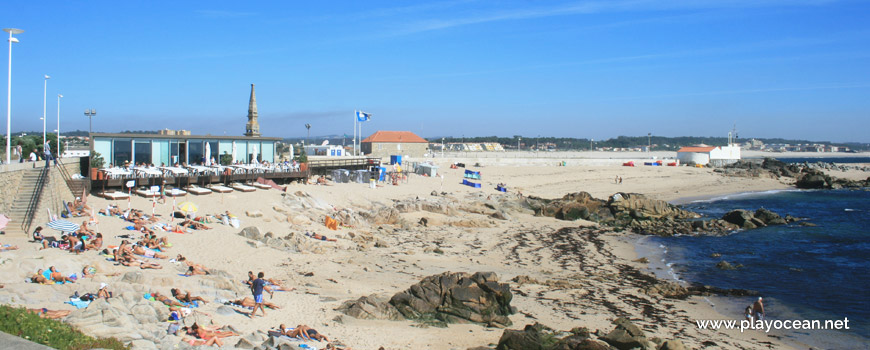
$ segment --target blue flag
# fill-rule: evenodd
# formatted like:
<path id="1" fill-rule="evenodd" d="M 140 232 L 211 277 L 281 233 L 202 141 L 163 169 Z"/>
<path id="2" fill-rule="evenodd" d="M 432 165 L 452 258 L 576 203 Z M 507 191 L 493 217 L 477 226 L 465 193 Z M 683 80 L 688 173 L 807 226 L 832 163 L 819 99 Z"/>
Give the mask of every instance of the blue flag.
<path id="1" fill-rule="evenodd" d="M 361 122 L 369 121 L 371 117 L 371 114 L 360 111 L 357 111 L 356 113 L 357 119 L 360 123 Z"/>

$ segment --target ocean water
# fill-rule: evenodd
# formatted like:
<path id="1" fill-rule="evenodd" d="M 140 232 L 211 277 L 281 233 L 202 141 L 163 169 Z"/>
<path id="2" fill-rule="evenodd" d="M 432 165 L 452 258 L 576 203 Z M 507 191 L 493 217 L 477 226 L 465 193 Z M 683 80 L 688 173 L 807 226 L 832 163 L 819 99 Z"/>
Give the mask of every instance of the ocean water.
<path id="1" fill-rule="evenodd" d="M 654 262 L 651 266 L 661 276 L 726 288 L 739 288 L 759 291 L 765 298 L 766 311 L 770 319 L 788 319 L 849 320 L 850 330 L 836 331 L 793 330 L 780 332 L 784 337 L 822 348 L 861 349 L 870 348 L 870 245 L 870 191 L 830 190 L 826 191 L 788 191 L 742 194 L 684 204 L 685 208 L 712 217 L 720 217 L 732 209 L 754 210 L 763 207 L 783 215 L 788 214 L 804 218 L 818 226 L 810 227 L 793 224 L 736 232 L 724 237 L 648 237 L 642 240 L 643 250 Z M 717 310 L 730 317 L 739 318 L 743 308 L 752 302 L 752 298 L 727 298 L 729 305 L 716 305 Z M 714 266 L 722 259 L 745 267 L 732 271 L 720 270 Z M 722 257 L 711 257 L 716 252 Z"/>

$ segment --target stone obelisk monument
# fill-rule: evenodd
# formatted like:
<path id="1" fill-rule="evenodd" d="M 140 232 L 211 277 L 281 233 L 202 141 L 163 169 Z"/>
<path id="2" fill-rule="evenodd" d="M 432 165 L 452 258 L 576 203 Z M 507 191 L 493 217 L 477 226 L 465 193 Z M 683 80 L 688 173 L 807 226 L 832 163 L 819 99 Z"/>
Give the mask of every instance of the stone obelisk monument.
<path id="1" fill-rule="evenodd" d="M 254 137 L 260 137 L 261 133 L 260 135 L 258 120 L 258 115 L 256 101 L 254 84 L 251 84 L 251 92 L 249 101 L 248 116 L 247 114 L 248 121 L 246 124 L 246 129 L 245 136 Z"/>

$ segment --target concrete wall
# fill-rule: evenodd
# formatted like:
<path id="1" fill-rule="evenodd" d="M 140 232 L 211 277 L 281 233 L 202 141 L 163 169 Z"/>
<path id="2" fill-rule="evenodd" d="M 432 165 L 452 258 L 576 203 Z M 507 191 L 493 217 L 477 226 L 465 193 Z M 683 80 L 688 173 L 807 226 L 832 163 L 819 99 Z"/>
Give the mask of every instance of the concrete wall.
<path id="1" fill-rule="evenodd" d="M 677 158 L 681 163 L 686 164 L 692 162 L 696 164 L 706 165 L 710 162 L 710 158 L 709 153 L 695 152 L 678 152 Z"/>
<path id="2" fill-rule="evenodd" d="M 427 153 L 428 147 L 428 143 L 370 143 L 366 142 L 361 144 L 362 152 L 371 157 L 388 158 L 392 155 L 402 155 L 408 157 L 423 157 L 423 155 Z"/>

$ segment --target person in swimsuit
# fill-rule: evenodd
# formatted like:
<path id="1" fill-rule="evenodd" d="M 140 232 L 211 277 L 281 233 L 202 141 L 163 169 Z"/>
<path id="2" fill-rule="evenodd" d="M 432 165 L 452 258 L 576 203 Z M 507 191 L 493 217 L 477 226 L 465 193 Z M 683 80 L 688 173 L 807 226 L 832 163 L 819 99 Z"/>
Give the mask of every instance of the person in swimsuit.
<path id="1" fill-rule="evenodd" d="M 293 338 L 297 337 L 308 340 L 326 341 L 329 342 L 328 338 L 322 334 L 311 328 L 305 325 L 297 325 L 296 328 L 291 330 L 285 327 L 283 323 L 279 327 L 281 334 Z"/>
<path id="2" fill-rule="evenodd" d="M 253 308 L 256 304 L 255 300 L 250 297 L 246 297 L 236 300 L 230 301 L 227 303 L 248 308 Z M 280 307 L 272 303 L 263 301 L 262 305 L 271 309 L 280 309 Z"/>
<path id="3" fill-rule="evenodd" d="M 39 309 L 27 309 L 27 311 L 37 314 L 40 318 L 53 319 L 59 319 L 67 316 L 72 312 L 69 310 L 49 310 L 45 308 Z"/>
<path id="4" fill-rule="evenodd" d="M 182 307 L 185 306 L 177 301 L 173 300 L 166 296 L 162 295 L 158 292 L 154 292 L 150 294 L 154 299 L 163 303 L 164 305 Z"/>
<path id="5" fill-rule="evenodd" d="M 97 233 L 95 237 L 95 238 L 85 245 L 84 249 L 87 250 L 99 250 L 102 246 L 103 242 L 103 238 L 101 233 Z"/>
<path id="6" fill-rule="evenodd" d="M 32 283 L 50 283 L 50 280 L 48 279 L 43 275 L 44 271 L 43 269 L 39 269 L 36 274 L 33 275 L 29 278 Z"/>
<path id="7" fill-rule="evenodd" d="M 53 266 L 49 268 L 49 271 L 51 271 L 50 278 L 52 281 L 59 282 L 68 282 L 72 283 L 76 282 L 68 277 L 64 276 L 59 272 L 56 270 L 54 266 Z"/>
<path id="8" fill-rule="evenodd" d="M 763 320 L 765 315 L 765 312 L 762 300 L 762 297 L 759 297 L 755 303 L 753 303 L 752 308 L 752 312 L 755 317 L 755 321 Z"/>
<path id="9" fill-rule="evenodd" d="M 134 254 L 141 255 L 146 257 L 153 258 L 165 259 L 168 257 L 165 255 L 157 253 L 154 251 L 149 249 L 145 249 L 144 247 L 137 245 L 133 247 L 132 251 Z"/>
<path id="10" fill-rule="evenodd" d="M 182 302 L 189 303 L 196 301 L 201 301 L 203 304 L 208 302 L 201 297 L 197 296 L 191 296 L 188 290 L 183 293 L 179 289 L 173 288 L 171 291 L 172 295 L 177 299 Z"/>

